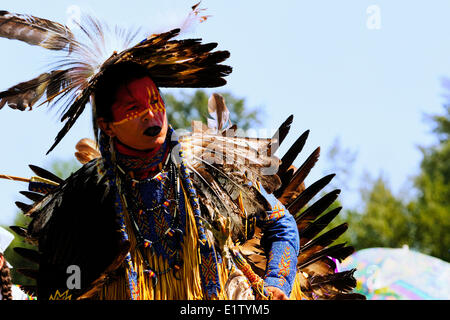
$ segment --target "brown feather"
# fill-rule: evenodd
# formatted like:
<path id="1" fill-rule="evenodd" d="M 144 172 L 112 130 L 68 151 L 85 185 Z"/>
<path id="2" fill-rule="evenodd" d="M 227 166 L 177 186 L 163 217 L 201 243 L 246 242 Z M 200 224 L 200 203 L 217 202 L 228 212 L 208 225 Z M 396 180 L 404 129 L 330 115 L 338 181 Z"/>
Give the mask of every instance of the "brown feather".
<path id="1" fill-rule="evenodd" d="M 211 116 L 215 119 L 216 123 L 215 124 L 215 128 L 219 131 L 225 130 L 225 125 L 229 120 L 229 116 L 230 112 L 226 106 L 224 98 L 220 94 L 214 93 L 210 97 L 208 101 L 208 111 Z M 207 122 L 212 122 L 209 118 Z"/>
<path id="2" fill-rule="evenodd" d="M 1 101 L 0 106 L 0 110 L 6 103 L 10 108 L 24 111 L 27 107 L 31 110 L 33 106 L 44 94 L 48 84 L 50 80 L 50 73 L 44 73 L 31 80 L 24 82 L 18 84 L 0 93 L 0 97 Z"/>
<path id="3" fill-rule="evenodd" d="M 98 149 L 97 144 L 92 140 L 87 138 L 83 138 L 85 139 L 82 139 L 77 143 L 75 147 L 77 151 L 75 153 L 76 158 L 80 161 L 80 163 L 84 164 L 94 159 L 101 157 L 100 151 Z"/>
<path id="4" fill-rule="evenodd" d="M 0 11 L 0 37 L 1 37 L 23 41 L 31 45 L 37 45 L 52 50 L 63 50 L 73 39 L 73 35 L 69 28 L 58 23 L 49 20 L 36 17 L 30 15 L 16 14 L 5 11 Z"/>

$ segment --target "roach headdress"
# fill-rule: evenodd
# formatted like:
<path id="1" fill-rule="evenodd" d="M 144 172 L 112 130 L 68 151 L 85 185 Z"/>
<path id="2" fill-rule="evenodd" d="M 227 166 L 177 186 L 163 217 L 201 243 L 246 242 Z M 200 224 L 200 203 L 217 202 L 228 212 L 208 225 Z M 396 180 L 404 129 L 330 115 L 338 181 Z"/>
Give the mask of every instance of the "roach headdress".
<path id="1" fill-rule="evenodd" d="M 61 113 L 61 121 L 65 123 L 55 139 L 54 143 L 47 153 L 51 152 L 72 127 L 84 110 L 91 97 L 95 92 L 98 82 L 110 67 L 124 63 L 133 63 L 143 66 L 158 87 L 180 87 L 199 88 L 223 86 L 226 82 L 224 77 L 231 73 L 231 67 L 220 64 L 230 56 L 228 51 L 212 51 L 217 47 L 217 43 L 202 44 L 200 39 L 190 39 L 180 40 L 174 39 L 181 33 L 179 28 L 164 33 L 154 34 L 133 46 L 129 46 L 139 34 L 138 30 L 128 30 L 117 27 L 112 29 L 91 16 L 84 16 L 78 24 L 81 34 L 78 38 L 68 27 L 56 22 L 28 15 L 16 14 L 0 10 L 0 37 L 20 40 L 32 45 L 37 45 L 47 49 L 67 53 L 50 66 L 50 70 L 28 81 L 20 83 L 0 93 L 0 110 L 5 104 L 14 109 L 22 110 L 31 109 L 46 93 L 46 100 L 41 104 L 48 103 L 57 107 Z M 200 16 L 198 4 L 193 7 L 183 26 L 195 20 L 203 21 L 207 16 Z M 116 45 L 112 48 L 107 47 L 111 39 Z"/>

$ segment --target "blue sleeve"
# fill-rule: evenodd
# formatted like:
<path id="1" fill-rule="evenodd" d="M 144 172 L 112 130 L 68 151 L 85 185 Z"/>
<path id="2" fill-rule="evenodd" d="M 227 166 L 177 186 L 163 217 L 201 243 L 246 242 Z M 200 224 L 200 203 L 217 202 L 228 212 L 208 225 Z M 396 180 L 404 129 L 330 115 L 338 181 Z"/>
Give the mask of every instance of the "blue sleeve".
<path id="1" fill-rule="evenodd" d="M 264 233 L 261 242 L 267 256 L 267 264 L 265 278 L 264 277 L 265 286 L 272 286 L 280 289 L 289 296 L 295 279 L 296 273 L 297 258 L 299 251 L 299 237 L 298 230 L 295 219 L 281 203 L 271 194 L 267 194 L 262 187 L 261 192 L 272 205 L 272 211 L 267 212 L 267 216 L 260 219 L 257 223 Z"/>

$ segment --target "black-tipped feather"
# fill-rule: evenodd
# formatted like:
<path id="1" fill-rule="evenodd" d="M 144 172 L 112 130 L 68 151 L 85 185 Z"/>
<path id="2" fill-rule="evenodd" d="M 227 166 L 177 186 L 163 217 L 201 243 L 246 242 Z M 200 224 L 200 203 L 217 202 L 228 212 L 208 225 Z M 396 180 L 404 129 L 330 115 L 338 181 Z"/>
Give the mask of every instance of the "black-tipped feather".
<path id="1" fill-rule="evenodd" d="M 36 280 L 38 277 L 38 275 L 39 271 L 34 269 L 18 268 L 17 271 L 22 274 L 29 278 Z"/>
<path id="2" fill-rule="evenodd" d="M 272 142 L 269 148 L 271 154 L 274 154 L 278 149 L 281 145 L 289 132 L 293 121 L 293 115 L 290 115 L 280 126 L 273 136 L 271 140 L 276 142 L 274 145 Z"/>
<path id="3" fill-rule="evenodd" d="M 309 251 L 316 251 L 319 249 L 325 248 L 339 238 L 348 228 L 348 223 L 343 223 L 338 226 L 330 230 L 303 246 L 300 250 L 300 256 L 307 253 Z"/>
<path id="4" fill-rule="evenodd" d="M 335 174 L 331 174 L 322 178 L 311 185 L 307 188 L 293 201 L 286 207 L 291 213 L 295 215 L 297 213 L 316 195 L 334 178 Z"/>
<path id="5" fill-rule="evenodd" d="M 310 130 L 307 130 L 298 138 L 285 154 L 281 159 L 281 164 L 279 168 L 279 170 L 277 174 L 281 176 L 284 175 L 287 170 L 288 170 L 295 160 L 300 152 L 301 152 L 304 146 L 309 135 Z"/>
<path id="6" fill-rule="evenodd" d="M 318 159 L 320 154 L 320 147 L 319 147 L 313 151 L 313 152 L 301 166 L 294 174 L 290 180 L 282 179 L 282 185 L 274 194 L 277 198 L 284 197 L 291 197 L 291 193 L 293 193 L 304 180 L 314 166 Z"/>
<path id="7" fill-rule="evenodd" d="M 352 290 L 356 285 L 356 280 L 353 275 L 356 269 L 352 269 L 350 270 L 324 276 L 314 276 L 310 278 L 310 283 L 313 289 L 319 288 L 335 293 L 336 291 L 340 291 L 346 293 Z"/>
<path id="8" fill-rule="evenodd" d="M 64 182 L 65 181 L 54 174 L 47 170 L 42 168 L 35 165 L 29 165 L 30 169 L 38 176 L 57 183 L 60 184 Z"/>
<path id="9" fill-rule="evenodd" d="M 40 261 L 40 256 L 39 252 L 31 249 L 23 248 L 19 247 L 15 247 L 14 250 L 17 253 L 21 256 L 30 261 L 34 263 L 39 263 Z"/>
<path id="10" fill-rule="evenodd" d="M 19 226 L 10 226 L 9 228 L 13 231 L 18 235 L 25 238 L 29 236 L 28 235 L 27 229 Z"/>
<path id="11" fill-rule="evenodd" d="M 299 230 L 300 242 L 300 247 L 302 247 L 316 236 L 329 225 L 330 222 L 338 215 L 342 208 L 341 206 L 330 211 L 304 228 L 304 229 Z"/>
<path id="12" fill-rule="evenodd" d="M 27 191 L 20 191 L 19 193 L 23 195 L 29 199 L 35 202 L 38 202 L 42 200 L 42 199 L 46 196 L 42 194 L 37 192 Z"/>
<path id="13" fill-rule="evenodd" d="M 37 288 L 36 286 L 28 285 L 21 285 L 20 287 L 24 293 L 25 292 L 28 295 L 34 297 L 36 297 L 37 293 Z"/>
<path id="14" fill-rule="evenodd" d="M 337 189 L 332 191 L 325 195 L 317 201 L 311 206 L 307 208 L 304 212 L 296 216 L 295 217 L 299 230 L 303 230 L 309 223 L 313 221 L 323 213 L 337 198 L 341 190 Z"/>
<path id="15" fill-rule="evenodd" d="M 30 211 L 33 207 L 33 205 L 26 204 L 22 202 L 16 201 L 15 203 L 18 208 L 25 214 Z"/>
<path id="16" fill-rule="evenodd" d="M 300 254 L 298 258 L 298 262 L 297 267 L 300 269 L 306 268 L 308 266 L 313 264 L 318 261 L 322 259 L 326 259 L 329 264 L 331 265 L 331 269 L 335 269 L 336 266 L 334 262 L 327 257 L 336 255 L 338 256 L 342 256 L 340 251 L 350 247 L 345 247 L 345 243 L 341 243 L 331 247 L 325 248 L 321 250 L 317 251 L 311 251 L 312 254 L 307 256 L 303 256 Z"/>
<path id="17" fill-rule="evenodd" d="M 333 300 L 366 300 L 366 298 L 363 294 L 355 293 L 339 293 L 330 298 Z"/>

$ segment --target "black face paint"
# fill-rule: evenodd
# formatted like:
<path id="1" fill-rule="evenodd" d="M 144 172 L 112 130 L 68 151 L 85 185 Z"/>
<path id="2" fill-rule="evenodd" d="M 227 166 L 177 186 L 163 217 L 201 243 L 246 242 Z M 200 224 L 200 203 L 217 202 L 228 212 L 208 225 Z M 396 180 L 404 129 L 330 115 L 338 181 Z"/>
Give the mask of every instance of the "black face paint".
<path id="1" fill-rule="evenodd" d="M 153 126 L 146 129 L 143 134 L 147 136 L 153 137 L 158 135 L 161 131 L 163 129 L 159 126 Z"/>

